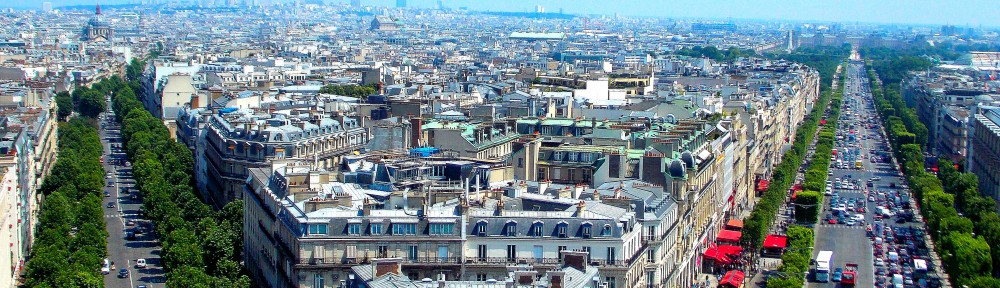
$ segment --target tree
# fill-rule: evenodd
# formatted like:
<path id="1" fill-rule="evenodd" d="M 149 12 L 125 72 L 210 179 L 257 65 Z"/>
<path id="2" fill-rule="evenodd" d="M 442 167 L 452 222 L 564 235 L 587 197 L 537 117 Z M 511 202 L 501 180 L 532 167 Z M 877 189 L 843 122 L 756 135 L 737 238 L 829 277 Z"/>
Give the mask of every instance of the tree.
<path id="1" fill-rule="evenodd" d="M 103 95 L 100 91 L 94 90 L 90 90 L 85 93 L 80 97 L 79 102 L 78 112 L 82 115 L 88 117 L 94 118 L 105 110 L 105 99 Z"/>
<path id="2" fill-rule="evenodd" d="M 952 232 L 945 237 L 943 242 L 944 250 L 949 253 L 942 255 L 942 260 L 946 263 L 949 268 L 949 274 L 959 279 L 964 279 L 984 275 L 989 275 L 992 271 L 992 261 L 990 257 L 990 247 L 982 237 L 974 237 L 966 233 L 962 233 Z"/>
<path id="3" fill-rule="evenodd" d="M 212 287 L 213 278 L 207 274 L 201 269 L 189 266 L 185 266 L 169 272 L 166 285 L 168 287 L 180 287 L 203 288 L 207 288 Z"/>
<path id="4" fill-rule="evenodd" d="M 73 105 L 72 96 L 67 92 L 63 91 L 58 93 L 55 98 L 58 109 L 57 113 L 58 119 L 62 120 L 65 119 L 72 114 L 73 109 Z"/>

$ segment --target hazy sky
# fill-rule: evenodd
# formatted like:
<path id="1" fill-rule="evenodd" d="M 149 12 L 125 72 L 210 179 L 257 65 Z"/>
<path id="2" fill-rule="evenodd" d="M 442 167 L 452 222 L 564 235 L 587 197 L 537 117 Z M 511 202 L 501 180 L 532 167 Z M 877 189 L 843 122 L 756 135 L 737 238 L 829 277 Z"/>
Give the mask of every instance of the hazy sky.
<path id="1" fill-rule="evenodd" d="M 561 7 L 565 13 L 584 14 L 615 14 L 639 16 L 713 18 L 786 19 L 784 20 L 893 23 L 972 25 L 1000 26 L 1000 0 L 611 0 L 443 0 L 447 7 L 465 6 L 477 10 L 506 11 L 533 11 L 536 4 L 545 7 L 546 12 L 558 12 Z M 49 0 L 56 6 L 101 3 L 110 4 L 138 2 L 133 0 Z M 414 7 L 435 7 L 438 0 L 408 0 L 408 5 Z M 0 7 L 7 5 L 33 5 L 39 7 L 44 0 L 27 1 L 0 1 Z M 363 5 L 395 6 L 395 0 L 362 0 Z M 185 0 L 184 2 L 207 2 L 213 0 Z M 324 0 L 328 2 L 348 2 L 348 0 Z M 289 0 L 262 0 L 276 2 Z"/>

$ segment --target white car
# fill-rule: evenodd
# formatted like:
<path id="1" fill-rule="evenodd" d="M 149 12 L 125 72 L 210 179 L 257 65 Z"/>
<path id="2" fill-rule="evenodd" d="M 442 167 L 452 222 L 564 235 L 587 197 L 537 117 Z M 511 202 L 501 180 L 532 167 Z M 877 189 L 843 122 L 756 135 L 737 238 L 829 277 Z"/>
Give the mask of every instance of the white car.
<path id="1" fill-rule="evenodd" d="M 881 258 L 876 258 L 874 262 L 874 265 L 877 266 L 885 266 L 885 261 Z"/>
<path id="2" fill-rule="evenodd" d="M 101 270 L 101 274 L 106 275 L 110 273 L 111 271 L 110 262 L 108 258 L 104 258 L 102 264 L 103 262 L 100 272 Z"/>
<path id="3" fill-rule="evenodd" d="M 141 258 L 136 260 L 136 268 L 146 268 L 147 266 L 146 260 Z"/>

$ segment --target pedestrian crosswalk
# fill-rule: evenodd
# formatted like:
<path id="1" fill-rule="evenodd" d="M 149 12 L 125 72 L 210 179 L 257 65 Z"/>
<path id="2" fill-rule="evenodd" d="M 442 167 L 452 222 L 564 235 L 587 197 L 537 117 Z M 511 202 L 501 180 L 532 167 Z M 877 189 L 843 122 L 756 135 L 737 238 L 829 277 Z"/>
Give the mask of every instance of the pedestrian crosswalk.
<path id="1" fill-rule="evenodd" d="M 106 218 L 117 218 L 120 216 L 116 214 L 107 214 L 103 216 Z"/>
<path id="2" fill-rule="evenodd" d="M 819 227 L 834 228 L 853 229 L 864 230 L 867 229 L 863 226 L 851 226 L 840 224 L 820 224 Z"/>

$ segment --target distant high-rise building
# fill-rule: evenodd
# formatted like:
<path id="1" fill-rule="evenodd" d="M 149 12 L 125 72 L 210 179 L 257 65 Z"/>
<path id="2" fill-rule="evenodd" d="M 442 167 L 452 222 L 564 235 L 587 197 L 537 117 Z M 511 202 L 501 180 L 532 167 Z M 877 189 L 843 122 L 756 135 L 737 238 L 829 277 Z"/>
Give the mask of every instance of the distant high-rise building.
<path id="1" fill-rule="evenodd" d="M 43 2 L 42 5 L 42 10 L 47 13 L 51 12 L 52 10 L 52 3 L 50 2 Z"/>
<path id="2" fill-rule="evenodd" d="M 544 7 L 540 5 L 536 5 L 535 8 L 535 12 L 538 13 L 544 13 L 545 11 Z"/>
<path id="3" fill-rule="evenodd" d="M 396 7 L 399 8 L 406 8 L 407 4 L 407 1 L 405 0 L 396 0 Z"/>

